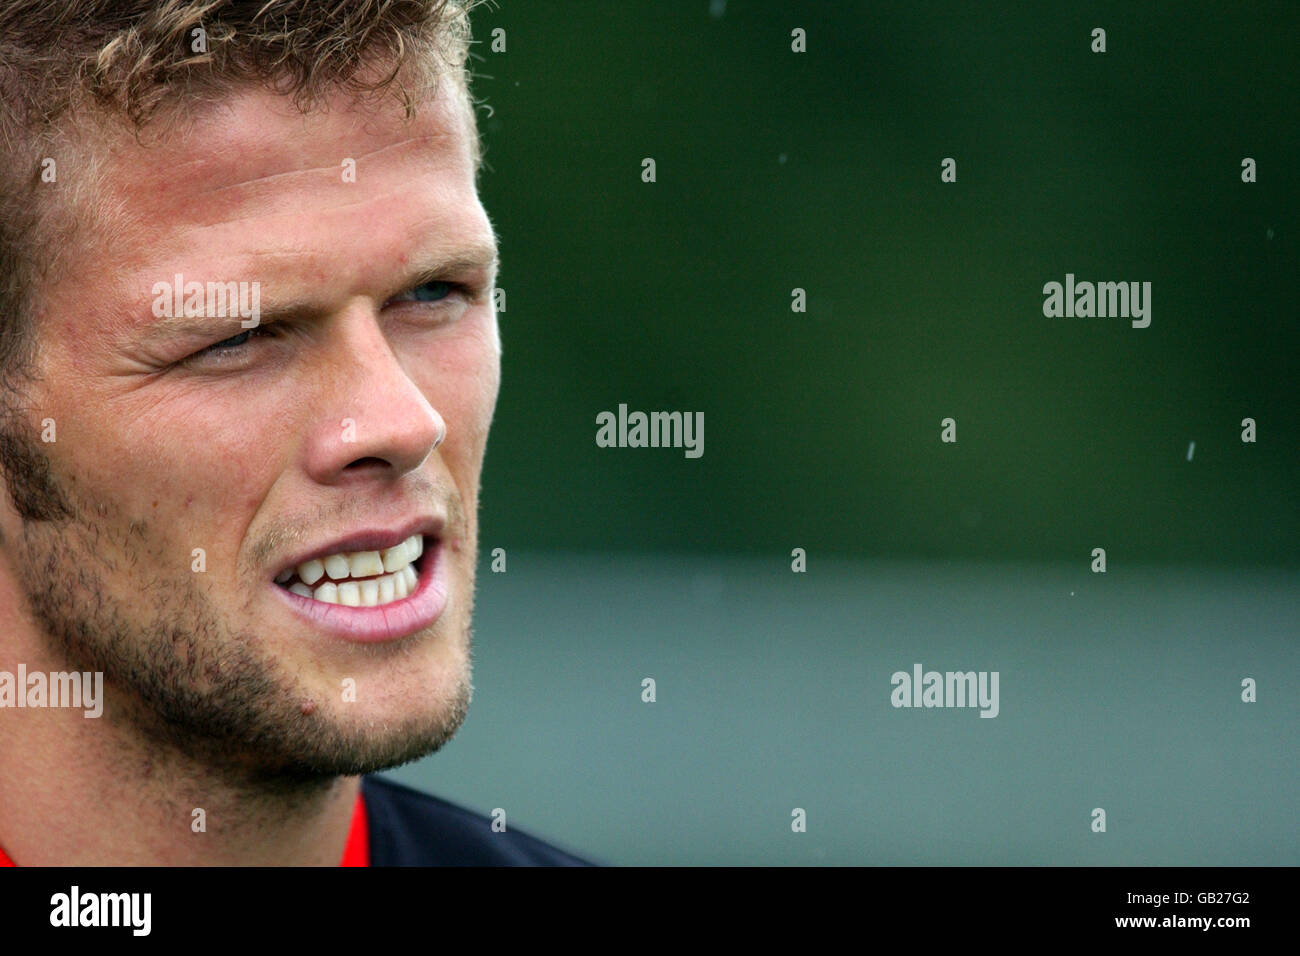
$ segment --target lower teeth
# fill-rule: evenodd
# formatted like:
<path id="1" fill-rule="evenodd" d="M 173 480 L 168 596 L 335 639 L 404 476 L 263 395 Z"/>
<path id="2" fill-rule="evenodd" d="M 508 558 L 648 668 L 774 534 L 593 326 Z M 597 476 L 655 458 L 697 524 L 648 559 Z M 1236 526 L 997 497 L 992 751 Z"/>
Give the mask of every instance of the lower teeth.
<path id="1" fill-rule="evenodd" d="M 294 594 L 325 603 L 356 607 L 363 606 L 380 606 L 407 598 L 418 586 L 418 571 L 413 563 L 397 571 L 381 576 L 360 580 L 326 581 L 313 589 L 299 580 L 286 587 Z"/>

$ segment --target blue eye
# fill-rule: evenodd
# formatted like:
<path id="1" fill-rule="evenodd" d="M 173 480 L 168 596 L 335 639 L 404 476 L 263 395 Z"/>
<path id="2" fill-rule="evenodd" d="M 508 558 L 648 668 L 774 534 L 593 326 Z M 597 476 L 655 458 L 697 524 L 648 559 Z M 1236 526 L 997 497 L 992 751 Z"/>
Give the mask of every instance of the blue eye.
<path id="1" fill-rule="evenodd" d="M 221 342 L 216 343 L 208 347 L 207 351 L 218 351 L 230 348 L 236 348 L 247 343 L 251 337 L 254 330 L 250 329 Z"/>
<path id="2" fill-rule="evenodd" d="M 185 362 L 209 364 L 230 361 L 240 361 L 252 351 L 248 346 L 253 339 L 273 337 L 277 334 L 274 326 L 260 325 L 253 328 L 245 330 L 229 338 L 213 344 L 190 356 Z"/>
<path id="3" fill-rule="evenodd" d="M 411 301 L 424 302 L 438 301 L 447 297 L 456 287 L 454 283 L 446 281 L 431 281 L 420 285 L 414 288 L 407 293 Z"/>

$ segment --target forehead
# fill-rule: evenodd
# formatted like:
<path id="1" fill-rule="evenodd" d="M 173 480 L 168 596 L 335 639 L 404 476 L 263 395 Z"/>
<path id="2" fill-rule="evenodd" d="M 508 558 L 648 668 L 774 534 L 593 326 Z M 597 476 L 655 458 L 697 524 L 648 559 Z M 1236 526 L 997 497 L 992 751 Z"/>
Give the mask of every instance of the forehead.
<path id="1" fill-rule="evenodd" d="M 199 280 L 322 281 L 328 279 L 339 287 L 364 283 L 378 264 L 449 255 L 493 236 L 477 196 L 471 107 L 458 85 L 446 80 L 409 120 L 392 98 L 364 102 L 342 92 L 304 115 L 285 98 L 259 89 L 242 92 L 186 116 L 141 143 L 125 135 L 99 145 L 97 184 L 67 279 L 79 286 L 81 318 L 87 321 L 85 287 L 88 281 L 110 307 L 101 318 L 113 325 L 147 320 L 152 283 L 181 271 Z M 50 302 L 57 314 L 61 290 L 55 289 Z"/>
<path id="2" fill-rule="evenodd" d="M 363 191 L 344 187 L 363 185 L 363 171 L 381 177 L 370 185 L 394 187 L 393 175 L 412 176 L 419 167 L 472 186 L 474 170 L 469 106 L 449 81 L 408 120 L 392 98 L 366 102 L 340 91 L 306 114 L 297 110 L 288 99 L 258 88 L 239 93 L 177 120 L 164 135 L 145 143 L 117 143 L 110 150 L 109 174 L 117 187 L 135 203 L 168 217 L 181 215 L 194 224 L 218 224 L 249 202 L 286 204 L 296 189 L 329 190 L 345 195 Z"/>

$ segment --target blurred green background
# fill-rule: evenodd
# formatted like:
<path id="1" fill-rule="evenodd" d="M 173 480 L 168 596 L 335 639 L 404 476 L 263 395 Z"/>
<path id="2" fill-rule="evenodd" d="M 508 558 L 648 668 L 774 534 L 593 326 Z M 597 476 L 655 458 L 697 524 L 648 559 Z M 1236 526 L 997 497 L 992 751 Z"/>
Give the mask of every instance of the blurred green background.
<path id="1" fill-rule="evenodd" d="M 1300 5 L 785 2 L 749 0 L 504 0 L 474 13 L 476 92 L 487 161 L 480 189 L 503 245 L 503 384 L 484 472 L 475 703 L 463 732 L 441 753 L 396 775 L 483 811 L 502 805 L 519 826 L 614 863 L 1300 863 L 1296 831 L 1300 542 L 1296 401 L 1300 278 L 1296 242 Z M 891 709 L 889 675 L 916 662 L 941 670 L 1001 670 L 1002 715 Z M 619 407 L 704 412 L 704 453 L 595 446 L 596 414 Z M 1080 280 L 1152 282 L 1151 327 L 1116 318 L 1044 318 L 1042 286 L 1072 273 Z M 1244 676 L 1262 681 L 1258 704 L 1239 701 Z M 1096 805 L 1114 821 L 1105 836 L 1087 829 Z M 790 808 L 808 809 L 809 833 L 790 833 Z M 793 547 L 808 550 L 808 573 L 790 573 Z M 644 676 L 659 681 L 658 703 L 640 702 Z M 1093 547 L 1106 548 L 1107 574 L 1089 571 Z M 957 183 L 939 181 L 944 157 L 957 159 Z M 1107 53 L 1090 52 L 1092 28 L 1106 29 Z M 957 443 L 940 442 L 940 421 L 956 419 Z M 506 549 L 507 573 L 489 570 L 492 548 Z M 1241 182 L 1242 158 L 1258 162 L 1258 182 Z M 791 312 L 792 289 L 807 290 L 807 313 Z M 791 52 L 792 29 L 806 30 L 807 53 Z M 1258 442 L 1240 441 L 1245 417 L 1257 421 Z M 645 157 L 656 160 L 657 182 L 641 181 Z"/>

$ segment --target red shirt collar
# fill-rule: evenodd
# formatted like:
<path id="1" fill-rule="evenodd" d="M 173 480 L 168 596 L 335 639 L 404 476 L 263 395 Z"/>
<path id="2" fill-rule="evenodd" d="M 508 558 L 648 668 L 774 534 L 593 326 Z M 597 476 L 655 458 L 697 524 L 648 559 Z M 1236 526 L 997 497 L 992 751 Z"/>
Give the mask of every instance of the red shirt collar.
<path id="1" fill-rule="evenodd" d="M 360 792 L 358 792 L 345 849 L 339 865 L 346 867 L 369 867 L 369 858 L 368 826 L 363 798 Z M 12 867 L 16 865 L 0 847 L 0 867 Z"/>
<path id="2" fill-rule="evenodd" d="M 362 793 L 358 791 L 349 833 L 340 866 L 349 867 L 368 867 L 370 862 L 367 818 Z"/>

